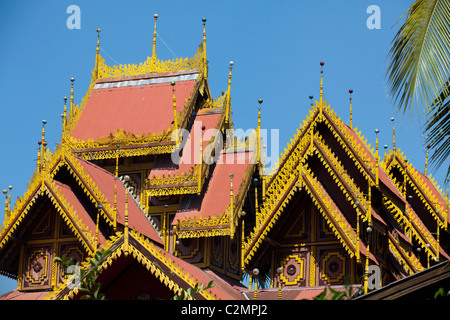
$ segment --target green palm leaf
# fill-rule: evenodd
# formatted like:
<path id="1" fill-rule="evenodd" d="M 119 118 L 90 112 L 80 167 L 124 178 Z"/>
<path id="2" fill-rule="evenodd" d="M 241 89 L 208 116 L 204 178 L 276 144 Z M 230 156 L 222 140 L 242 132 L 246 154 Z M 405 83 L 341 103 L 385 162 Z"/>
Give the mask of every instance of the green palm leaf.
<path id="1" fill-rule="evenodd" d="M 442 165 L 450 154 L 450 141 L 448 137 L 450 134 L 450 100 L 448 94 L 446 95 L 442 89 L 441 94 L 434 102 L 429 109 L 426 115 L 427 121 L 425 128 L 427 135 L 426 142 L 434 151 L 429 161 L 437 167 Z M 450 88 L 450 79 L 446 84 L 447 92 Z M 450 167 L 447 176 L 448 178 L 450 171 Z"/>
<path id="2" fill-rule="evenodd" d="M 448 88 L 445 84 L 449 78 L 450 54 L 450 31 L 449 27 L 450 17 L 450 0 L 445 0 L 416 0 L 406 13 L 407 17 L 405 22 L 396 35 L 393 41 L 393 45 L 388 56 L 389 61 L 388 70 L 388 88 L 390 96 L 394 102 L 398 104 L 398 109 L 403 111 L 404 115 L 408 110 L 412 114 L 418 109 L 419 101 L 425 110 L 444 92 L 444 96 L 448 96 Z"/>

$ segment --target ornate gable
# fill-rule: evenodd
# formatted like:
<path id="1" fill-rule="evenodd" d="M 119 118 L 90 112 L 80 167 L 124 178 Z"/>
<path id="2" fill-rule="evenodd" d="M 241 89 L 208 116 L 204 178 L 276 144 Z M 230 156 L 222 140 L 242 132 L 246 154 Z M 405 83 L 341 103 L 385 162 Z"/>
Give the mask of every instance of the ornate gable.
<path id="1" fill-rule="evenodd" d="M 391 281 L 400 274 L 409 274 L 422 270 L 427 261 L 414 250 L 418 246 L 430 252 L 437 246 L 422 220 L 426 218 L 415 214 L 412 209 L 408 209 L 407 203 L 397 184 L 392 182 L 378 155 L 378 141 L 374 151 L 359 132 L 341 121 L 323 98 L 321 82 L 320 100 L 313 103 L 309 114 L 287 146 L 282 154 L 274 174 L 266 179 L 265 197 L 260 214 L 261 224 L 257 225 L 247 237 L 243 246 L 245 267 L 249 270 L 255 267 L 268 268 L 257 264 L 266 259 L 270 259 L 270 250 L 277 252 L 283 249 L 279 242 L 283 237 L 279 232 L 279 227 L 288 220 L 294 219 L 296 214 L 290 203 L 306 196 L 317 211 L 349 258 L 354 268 L 347 276 L 361 274 L 371 264 L 376 264 L 381 268 L 384 281 Z M 307 259 L 302 262 L 303 267 L 310 272 L 325 272 L 324 256 L 317 255 L 318 243 L 306 243 L 302 246 L 310 247 Z M 285 263 L 272 259 L 270 273 L 274 276 L 277 267 L 282 264 L 281 280 L 277 275 L 271 279 L 288 284 L 292 279 L 287 282 Z M 420 241 L 412 240 L 410 224 L 405 227 L 404 216 L 410 217 L 413 222 L 415 234 Z M 320 264 L 309 265 L 314 258 L 322 261 L 322 270 Z M 310 286 L 319 284 L 310 280 Z M 398 217 L 403 212 L 403 220 Z"/>

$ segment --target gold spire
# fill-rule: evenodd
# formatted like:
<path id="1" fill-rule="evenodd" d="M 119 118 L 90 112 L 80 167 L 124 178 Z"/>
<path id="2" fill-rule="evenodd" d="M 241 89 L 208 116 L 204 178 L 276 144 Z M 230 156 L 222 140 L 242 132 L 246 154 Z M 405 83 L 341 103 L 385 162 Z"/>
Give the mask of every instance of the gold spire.
<path id="1" fill-rule="evenodd" d="M 204 74 L 204 78 L 207 79 L 207 66 L 206 49 L 206 23 L 207 19 L 206 18 L 202 18 L 203 26 L 203 53 L 204 71 L 203 69 Z"/>
<path id="2" fill-rule="evenodd" d="M 66 129 L 66 125 L 67 109 L 67 97 L 64 97 L 64 103 L 63 120 L 63 125 L 62 136 L 64 137 Z"/>
<path id="3" fill-rule="evenodd" d="M 371 182 L 369 179 L 368 186 L 368 221 L 368 226 L 366 230 L 368 235 L 368 237 L 370 240 L 370 234 L 372 231 L 372 222 L 371 209 L 372 205 L 371 204 L 372 200 L 371 193 Z M 366 250 L 367 250 L 366 255 L 365 267 L 364 284 L 364 293 L 368 293 L 368 270 L 369 266 L 370 248 L 370 244 L 371 242 L 372 241 L 368 240 Z"/>
<path id="4" fill-rule="evenodd" d="M 427 145 L 426 156 L 425 160 L 424 175 L 427 176 L 427 172 L 428 158 L 428 154 L 429 150 L 431 147 L 431 145 Z"/>
<path id="5" fill-rule="evenodd" d="M 116 232 L 117 224 L 117 186 L 118 172 L 119 154 L 119 150 L 120 146 L 121 145 L 117 144 L 116 155 L 115 171 L 115 175 L 114 180 L 115 178 L 114 185 L 115 188 L 114 193 L 114 222 L 113 227 L 114 233 Z"/>
<path id="6" fill-rule="evenodd" d="M 97 40 L 96 54 L 95 65 L 96 75 L 96 79 L 98 79 L 98 71 L 99 55 L 99 49 L 100 41 L 99 43 L 101 29 L 99 27 L 97 30 L 98 35 Z"/>
<path id="7" fill-rule="evenodd" d="M 74 92 L 73 87 L 75 79 L 73 77 L 70 79 L 71 83 L 71 101 L 70 110 L 70 114 L 71 118 L 73 116 L 74 102 Z"/>
<path id="8" fill-rule="evenodd" d="M 259 229 L 260 225 L 260 216 L 259 212 L 258 197 L 258 191 L 257 187 L 258 179 L 256 178 L 254 178 L 255 188 L 255 208 L 256 224 L 256 228 Z"/>
<path id="9" fill-rule="evenodd" d="M 200 151 L 199 160 L 198 179 L 198 187 L 197 194 L 199 195 L 201 194 L 202 186 L 202 173 L 203 155 L 203 132 L 201 132 L 200 135 Z M 205 130 L 205 126 L 203 124 L 202 127 L 202 131 Z"/>
<path id="10" fill-rule="evenodd" d="M 379 129 L 375 129 L 376 137 L 376 152 L 375 156 L 376 166 L 376 185 L 378 188 L 379 184 L 379 161 L 378 144 L 378 137 Z"/>
<path id="11" fill-rule="evenodd" d="M 244 262 L 245 244 L 245 225 L 244 218 L 246 214 L 246 212 L 244 211 L 242 211 L 242 216 L 241 214 L 242 219 L 241 224 L 241 271 L 243 274 L 244 270 Z"/>
<path id="12" fill-rule="evenodd" d="M 349 89 L 349 93 L 350 95 L 349 99 L 350 105 L 350 120 L 349 125 L 351 129 L 353 129 L 353 125 L 352 112 L 352 96 L 353 90 L 351 89 Z"/>
<path id="13" fill-rule="evenodd" d="M 8 211 L 10 215 L 11 213 L 11 191 L 13 187 L 11 185 L 8 187 L 9 191 L 9 196 L 8 207 Z"/>
<path id="14" fill-rule="evenodd" d="M 234 62 L 232 61 L 229 62 L 230 68 L 229 66 L 230 71 L 229 72 L 228 85 L 227 96 L 228 94 L 227 101 L 225 116 L 225 127 L 228 128 L 229 128 L 229 118 L 230 108 L 231 98 L 230 93 L 231 87 L 232 69 Z"/>
<path id="15" fill-rule="evenodd" d="M 156 24 L 158 16 L 158 14 L 154 14 L 155 23 L 154 26 L 153 43 L 152 57 L 155 58 L 156 58 L 156 33 L 157 35 L 156 30 Z"/>
<path id="16" fill-rule="evenodd" d="M 449 207 L 449 189 L 447 189 L 446 200 L 446 208 L 445 221 L 444 228 L 447 232 L 448 225 L 448 221 Z"/>
<path id="17" fill-rule="evenodd" d="M 233 185 L 233 181 L 234 175 L 232 172 L 229 176 L 230 178 L 230 209 L 231 215 L 233 218 L 234 206 L 234 200 Z M 234 224 L 234 221 L 231 222 Z"/>
<path id="18" fill-rule="evenodd" d="M 266 179 L 266 170 L 265 165 L 266 159 L 265 154 L 266 156 L 266 151 L 265 151 L 267 147 L 266 145 L 263 145 L 263 151 L 262 168 L 262 172 L 261 176 L 262 182 L 262 201 L 265 202 L 266 194 L 266 183 L 265 185 Z"/>
<path id="19" fill-rule="evenodd" d="M 127 182 L 130 181 L 130 178 L 127 174 L 124 178 L 125 194 L 125 203 L 124 222 L 124 249 L 125 255 L 128 255 L 128 247 L 129 237 L 128 218 L 128 191 Z"/>
<path id="20" fill-rule="evenodd" d="M 255 280 L 255 285 L 254 300 L 257 300 L 258 286 L 256 279 Z M 257 277 L 259 274 L 259 269 L 255 268 L 252 272 L 253 276 Z"/>
<path id="21" fill-rule="evenodd" d="M 175 87 L 175 83 L 173 80 L 171 83 L 172 87 L 173 97 L 173 105 L 174 123 L 174 127 L 173 132 L 177 133 L 176 134 L 176 144 L 178 144 L 179 140 L 179 136 L 177 131 L 178 129 L 177 113 L 176 104 Z"/>
<path id="22" fill-rule="evenodd" d="M 320 62 L 321 68 L 321 75 L 320 92 L 320 105 L 322 105 L 323 101 L 323 70 L 324 62 Z"/>
<path id="23" fill-rule="evenodd" d="M 99 224 L 99 220 L 100 212 L 103 206 L 99 205 L 97 207 L 98 210 L 97 211 L 96 227 L 95 236 L 95 240 L 94 249 L 97 250 L 98 246 L 98 238 Z"/>
<path id="24" fill-rule="evenodd" d="M 7 191 L 5 188 L 3 191 L 3 194 L 5 194 L 5 214 L 4 225 L 6 228 L 6 224 L 7 225 L 9 221 L 8 206 L 8 200 Z"/>
<path id="25" fill-rule="evenodd" d="M 257 151 L 257 165 L 260 166 L 261 164 L 260 158 L 261 146 L 260 136 L 261 124 L 261 104 L 263 103 L 263 99 L 259 99 L 258 101 L 259 105 L 258 111 L 258 115 L 257 134 L 257 145 L 256 143 Z"/>
<path id="26" fill-rule="evenodd" d="M 46 147 L 47 143 L 45 140 L 45 125 L 47 122 L 46 120 L 42 120 L 43 125 L 42 126 L 42 134 L 40 148 L 41 146 L 40 155 L 40 165 L 42 170 L 45 169 L 45 159 Z"/>
<path id="27" fill-rule="evenodd" d="M 391 117 L 390 120 L 392 121 L 393 125 L 393 149 L 395 152 L 395 130 L 394 117 Z"/>

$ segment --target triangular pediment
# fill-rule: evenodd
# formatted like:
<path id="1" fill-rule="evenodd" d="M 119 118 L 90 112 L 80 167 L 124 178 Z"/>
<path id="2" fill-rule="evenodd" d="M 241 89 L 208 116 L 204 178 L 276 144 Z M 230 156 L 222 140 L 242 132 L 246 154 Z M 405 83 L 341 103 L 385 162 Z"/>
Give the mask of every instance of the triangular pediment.
<path id="1" fill-rule="evenodd" d="M 131 230 L 128 235 L 122 233 L 111 239 L 102 247 L 107 253 L 99 268 L 99 274 L 98 281 L 101 285 L 100 292 L 105 294 L 107 299 L 133 299 L 171 299 L 182 292 L 201 284 L 208 284 L 211 280 L 216 284 L 212 287 L 192 294 L 191 298 L 196 300 L 243 299 L 242 294 L 236 289 L 222 283 L 212 274 L 206 272 L 174 256 L 168 252 L 156 246 L 140 234 Z M 63 285 L 49 298 L 58 300 L 63 299 L 78 300 L 83 294 L 77 286 Z M 86 260 L 81 264 L 81 268 L 89 270 L 90 261 Z M 140 283 L 133 286 L 126 286 L 127 280 Z"/>
<path id="2" fill-rule="evenodd" d="M 390 218 L 392 206 L 403 209 L 405 201 L 400 192 L 380 165 L 378 154 L 378 150 L 373 150 L 358 130 L 349 126 L 342 121 L 325 101 L 317 101 L 281 155 L 274 174 L 267 178 L 265 197 L 261 214 L 262 223 L 249 236 L 245 244 L 245 263 L 251 263 L 260 253 L 259 248 L 286 210 L 289 204 L 298 192 L 306 192 L 348 255 L 358 260 L 366 255 L 366 241 L 363 234 L 369 224 L 381 233 L 393 232 L 402 234 L 404 231 L 394 219 Z M 420 271 L 422 267 L 415 257 L 398 253 L 397 258 L 403 262 L 405 261 L 412 266 L 410 270 Z M 356 219 L 360 219 L 360 230 L 358 233 Z M 377 263 L 377 259 L 370 252 L 370 259 Z"/>

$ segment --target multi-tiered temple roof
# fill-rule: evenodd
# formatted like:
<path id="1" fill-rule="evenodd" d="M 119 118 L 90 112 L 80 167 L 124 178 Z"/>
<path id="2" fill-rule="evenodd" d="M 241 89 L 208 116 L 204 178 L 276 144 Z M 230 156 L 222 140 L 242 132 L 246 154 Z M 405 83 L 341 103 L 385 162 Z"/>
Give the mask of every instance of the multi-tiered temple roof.
<path id="1" fill-rule="evenodd" d="M 232 63 L 228 78 L 228 90 L 218 98 L 213 98 L 209 89 L 205 23 L 204 19 L 203 40 L 195 56 L 191 58 L 160 61 L 155 53 L 140 65 L 107 66 L 99 53 L 99 36 L 91 83 L 79 106 L 73 101 L 74 79 L 72 79 L 70 100 L 64 109 L 61 142 L 52 153 L 46 146 L 44 122 L 36 169 L 25 193 L 12 207 L 7 197 L 4 226 L 0 227 L 0 273 L 18 280 L 17 290 L 4 295 L 0 299 L 80 299 L 83 293 L 68 278 L 54 258 L 65 256 L 74 258 L 83 270 L 90 270 L 89 262 L 98 250 L 106 250 L 107 254 L 98 267 L 100 290 L 109 299 L 169 299 L 201 284 L 213 282 L 215 286 L 192 294 L 192 299 L 257 299 L 291 299 L 311 298 L 327 285 L 341 291 L 346 280 L 365 292 L 418 272 L 449 258 L 448 213 L 449 201 L 429 175 L 419 172 L 395 146 L 381 158 L 377 143 L 373 149 L 354 125 L 343 122 L 324 98 L 322 71 L 319 99 L 312 104 L 309 113 L 281 155 L 274 170 L 266 170 L 261 138 L 261 113 L 254 135 L 240 142 L 229 129 L 233 129 L 230 92 Z M 266 290 L 251 287 L 257 281 L 267 284 Z M 249 289 L 240 282 L 246 279 L 250 281 Z"/>

